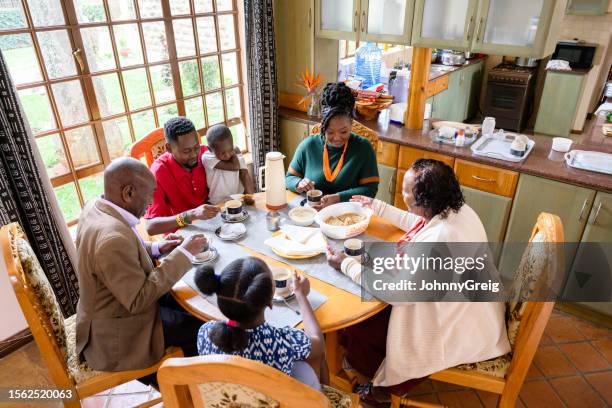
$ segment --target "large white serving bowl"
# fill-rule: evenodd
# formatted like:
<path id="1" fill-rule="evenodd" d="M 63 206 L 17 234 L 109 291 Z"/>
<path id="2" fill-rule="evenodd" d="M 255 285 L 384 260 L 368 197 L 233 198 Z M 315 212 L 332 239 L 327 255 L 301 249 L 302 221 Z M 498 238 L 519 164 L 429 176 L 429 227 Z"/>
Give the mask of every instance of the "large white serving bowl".
<path id="1" fill-rule="evenodd" d="M 333 239 L 347 239 L 358 235 L 364 232 L 368 226 L 373 213 L 371 209 L 365 208 L 359 203 L 351 202 L 343 202 L 326 207 L 319 211 L 314 219 L 320 227 L 323 234 Z M 338 216 L 347 213 L 354 213 L 362 215 L 366 217 L 363 221 L 349 226 L 336 226 L 325 223 L 324 220 L 332 216 Z"/>

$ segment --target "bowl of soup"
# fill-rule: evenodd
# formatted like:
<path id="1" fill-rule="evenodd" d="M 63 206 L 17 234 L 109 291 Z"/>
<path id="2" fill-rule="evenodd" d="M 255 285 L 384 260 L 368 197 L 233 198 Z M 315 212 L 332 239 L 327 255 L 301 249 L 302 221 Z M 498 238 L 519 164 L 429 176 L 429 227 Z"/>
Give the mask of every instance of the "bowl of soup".
<path id="1" fill-rule="evenodd" d="M 326 207 L 319 211 L 315 217 L 315 220 L 320 227 L 323 234 L 333 239 L 347 239 L 358 235 L 364 232 L 367 228 L 372 214 L 372 209 L 364 208 L 360 203 L 350 202 L 343 202 Z"/>
<path id="2" fill-rule="evenodd" d="M 311 225 L 314 221 L 317 211 L 310 207 L 306 207 L 298 206 L 289 211 L 288 216 L 292 220 L 294 224 L 301 226 L 307 226 Z"/>

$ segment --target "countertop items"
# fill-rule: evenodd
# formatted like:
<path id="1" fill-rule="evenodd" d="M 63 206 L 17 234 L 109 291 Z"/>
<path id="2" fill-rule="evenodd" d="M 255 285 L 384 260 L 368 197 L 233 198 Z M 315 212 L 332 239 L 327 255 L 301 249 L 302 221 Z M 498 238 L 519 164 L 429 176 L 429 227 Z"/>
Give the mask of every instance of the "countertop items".
<path id="1" fill-rule="evenodd" d="M 536 143 L 530 154 L 523 162 L 515 163 L 474 154 L 469 148 L 452 146 L 433 142 L 428 134 L 422 135 L 422 129 L 408 129 L 403 126 L 389 122 L 388 115 L 382 113 L 376 121 L 359 121 L 364 125 L 378 133 L 381 141 L 408 146 L 488 165 L 587 187 L 612 193 L 612 176 L 573 168 L 567 166 L 562 153 L 551 154 L 552 137 L 535 134 L 528 137 Z M 573 148 L 579 150 L 588 150 L 612 153 L 612 138 L 603 136 L 601 129 L 604 119 L 599 117 L 597 122 L 588 134 L 573 137 L 574 143 Z M 286 108 L 280 108 L 280 115 L 291 120 L 312 124 L 316 123 L 304 113 Z"/>

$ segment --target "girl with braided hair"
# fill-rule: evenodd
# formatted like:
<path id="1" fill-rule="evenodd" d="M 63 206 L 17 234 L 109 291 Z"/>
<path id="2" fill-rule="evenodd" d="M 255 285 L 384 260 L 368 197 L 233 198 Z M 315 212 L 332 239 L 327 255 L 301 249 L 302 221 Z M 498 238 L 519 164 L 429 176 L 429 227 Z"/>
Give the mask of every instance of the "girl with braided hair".
<path id="1" fill-rule="evenodd" d="M 322 110 L 321 133 L 307 138 L 299 144 L 286 176 L 286 187 L 295 192 L 300 193 L 317 188 L 324 194 L 321 200 L 322 207 L 348 200 L 354 195 L 374 197 L 378 191 L 379 177 L 375 153 L 369 141 L 351 132 L 351 129 L 355 99 L 350 88 L 340 83 L 328 83 L 324 88 L 322 100 Z"/>

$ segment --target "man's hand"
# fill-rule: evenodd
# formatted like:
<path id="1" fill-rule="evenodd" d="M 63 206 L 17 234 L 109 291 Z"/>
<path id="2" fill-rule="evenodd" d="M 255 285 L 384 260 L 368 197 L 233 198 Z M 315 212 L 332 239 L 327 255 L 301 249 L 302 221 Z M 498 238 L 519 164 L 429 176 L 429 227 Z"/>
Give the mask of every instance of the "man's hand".
<path id="1" fill-rule="evenodd" d="M 321 207 L 323 208 L 333 204 L 339 203 L 341 200 L 339 195 L 337 194 L 332 194 L 328 195 L 324 195 L 321 199 Z"/>
<path id="2" fill-rule="evenodd" d="M 314 190 L 315 186 L 314 182 L 307 178 L 303 178 L 303 179 L 299 181 L 296 187 L 296 191 L 299 193 L 305 192 L 310 190 Z"/>
<path id="3" fill-rule="evenodd" d="M 197 235 L 192 235 L 185 239 L 180 245 L 180 246 L 186 250 L 194 256 L 202 252 L 206 245 L 207 245 L 207 241 L 205 236 L 201 234 L 195 234 Z"/>
<path id="4" fill-rule="evenodd" d="M 301 274 L 294 274 L 294 291 L 296 296 L 306 298 L 310 291 L 310 284 L 309 280 L 305 275 Z"/>
<path id="5" fill-rule="evenodd" d="M 220 212 L 220 208 L 213 205 L 204 204 L 194 209 L 190 210 L 188 216 L 190 220 L 205 220 L 213 218 Z"/>
<path id="6" fill-rule="evenodd" d="M 327 255 L 327 260 L 329 265 L 335 269 L 340 271 L 342 262 L 347 256 L 343 251 L 335 251 L 332 247 L 328 245 L 327 250 L 328 250 Z"/>
<path id="7" fill-rule="evenodd" d="M 160 241 L 158 248 L 161 255 L 166 254 L 170 252 L 182 243 L 184 239 L 183 237 L 177 234 L 172 233 L 165 236 L 164 240 Z"/>

